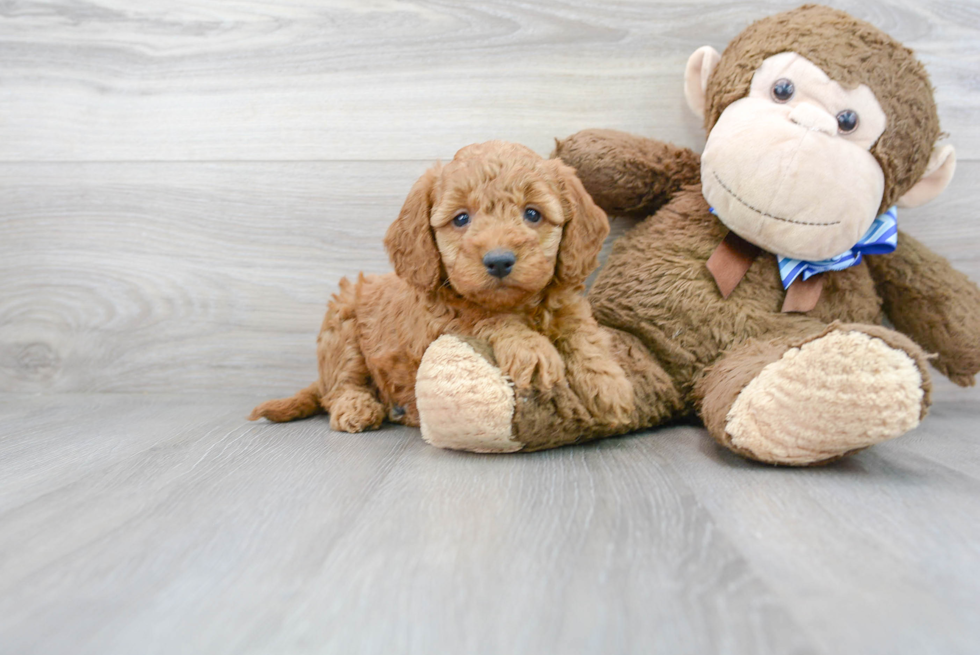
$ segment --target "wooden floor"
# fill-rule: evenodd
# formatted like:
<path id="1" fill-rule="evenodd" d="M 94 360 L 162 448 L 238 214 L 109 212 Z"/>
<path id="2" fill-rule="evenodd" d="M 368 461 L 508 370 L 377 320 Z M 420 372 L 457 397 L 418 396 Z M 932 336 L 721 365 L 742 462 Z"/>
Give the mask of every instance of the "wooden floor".
<path id="1" fill-rule="evenodd" d="M 701 149 L 705 135 L 683 101 L 682 78 L 688 54 L 706 43 L 720 49 L 753 20 L 803 0 L 561 0 L 199 0 L 53 0 L 0 3 L 0 655 L 469 653 L 848 654 L 980 654 L 980 389 L 962 390 L 939 378 L 934 410 L 916 432 L 823 469 L 797 471 L 756 466 L 718 450 L 698 427 L 677 427 L 555 452 L 495 457 L 464 455 L 426 447 L 415 430 L 391 428 L 361 437 L 332 433 L 323 419 L 282 426 L 246 423 L 242 418 L 257 401 L 299 390 L 315 377 L 314 341 L 326 301 L 343 275 L 390 270 L 381 239 L 417 176 L 467 143 L 497 138 L 522 142 L 546 156 L 555 139 L 594 126 L 624 130 Z M 980 6 L 973 0 L 828 0 L 887 30 L 917 52 L 931 73 L 943 128 L 958 154 L 957 176 L 939 201 L 899 214 L 901 226 L 980 282 Z M 617 218 L 613 238 L 630 224 Z"/>
<path id="2" fill-rule="evenodd" d="M 917 432 L 820 470 L 775 469 L 745 462 L 714 446 L 700 428 L 681 427 L 532 455 L 482 456 L 441 451 L 423 444 L 416 430 L 394 427 L 366 435 L 333 434 L 324 418 L 280 426 L 248 423 L 241 418 L 254 398 L 82 394 L 57 397 L 3 396 L 0 409 L 0 651 L 6 654 L 257 653 L 713 653 L 775 654 L 976 653 L 980 638 L 980 456 L 976 405 L 942 402 Z"/>

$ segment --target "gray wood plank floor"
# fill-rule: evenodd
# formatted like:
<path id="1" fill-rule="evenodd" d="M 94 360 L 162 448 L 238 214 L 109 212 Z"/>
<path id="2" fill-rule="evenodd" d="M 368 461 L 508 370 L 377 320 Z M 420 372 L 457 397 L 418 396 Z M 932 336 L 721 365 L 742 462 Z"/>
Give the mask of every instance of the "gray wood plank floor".
<path id="1" fill-rule="evenodd" d="M 943 402 L 916 433 L 820 470 L 787 470 L 751 464 L 720 450 L 699 428 L 681 427 L 533 455 L 481 456 L 442 451 L 423 444 L 416 430 L 394 427 L 359 436 L 331 432 L 325 418 L 285 425 L 249 424 L 241 418 L 254 398 L 80 394 L 49 397 L 7 395 L 0 398 L 0 651 L 4 653 L 718 653 L 975 653 L 980 637 L 976 609 L 980 604 L 980 471 L 975 410 Z"/>
<path id="2" fill-rule="evenodd" d="M 707 43 L 720 49 L 752 19 L 799 4 L 801 0 L 567 1 L 212 0 L 190 3 L 114 0 L 0 2 L 0 530 L 0 655 L 176 653 L 740 653 L 977 653 L 980 649 L 980 388 L 961 390 L 938 378 L 937 405 L 918 431 L 822 470 L 779 470 L 750 464 L 716 448 L 699 428 L 681 426 L 556 452 L 500 457 L 464 455 L 428 448 L 415 430 L 391 427 L 360 437 L 331 432 L 322 418 L 284 426 L 246 423 L 242 418 L 256 401 L 295 390 L 315 376 L 314 341 L 325 303 L 341 276 L 390 270 L 380 240 L 418 174 L 467 143 L 503 137 L 548 154 L 554 139 L 591 126 L 626 130 L 700 149 L 703 131 L 682 100 L 682 73 L 689 52 Z M 980 281 L 980 85 L 980 6 L 972 0 L 834 0 L 830 3 L 880 26 L 917 51 L 932 75 L 944 129 L 960 156 L 957 177 L 939 202 L 900 213 L 901 225 Z M 630 225 L 619 218 L 610 241 Z"/>

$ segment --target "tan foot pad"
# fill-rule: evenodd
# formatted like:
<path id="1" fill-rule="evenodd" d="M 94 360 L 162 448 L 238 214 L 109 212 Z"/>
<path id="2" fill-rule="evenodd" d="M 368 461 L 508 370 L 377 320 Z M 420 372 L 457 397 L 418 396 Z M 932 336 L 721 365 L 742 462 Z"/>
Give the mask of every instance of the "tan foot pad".
<path id="1" fill-rule="evenodd" d="M 443 448 L 485 453 L 513 452 L 521 449 L 523 444 L 512 439 L 512 425 L 515 403 L 514 390 L 498 369 L 463 340 L 452 336 L 444 335 L 431 344 L 423 356 L 416 378 L 416 400 L 419 413 L 422 436 L 430 444 Z"/>
<path id="2" fill-rule="evenodd" d="M 726 429 L 736 447 L 751 452 L 762 461 L 800 465 L 822 461 L 899 436 L 917 426 L 921 415 L 923 399 L 922 376 L 914 361 L 905 352 L 890 347 L 881 340 L 856 331 L 836 331 L 786 352 L 779 360 L 768 365 L 743 389 L 728 413 Z"/>

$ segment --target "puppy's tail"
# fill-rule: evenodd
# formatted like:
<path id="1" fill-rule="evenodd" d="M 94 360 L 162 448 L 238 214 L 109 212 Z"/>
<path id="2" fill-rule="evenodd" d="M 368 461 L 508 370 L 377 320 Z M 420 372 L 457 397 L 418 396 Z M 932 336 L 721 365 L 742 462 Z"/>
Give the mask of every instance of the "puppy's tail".
<path id="1" fill-rule="evenodd" d="M 320 399 L 319 384 L 315 382 L 297 393 L 293 397 L 267 401 L 254 408 L 247 419 L 252 421 L 265 418 L 273 422 L 285 422 L 309 417 L 324 412 Z"/>

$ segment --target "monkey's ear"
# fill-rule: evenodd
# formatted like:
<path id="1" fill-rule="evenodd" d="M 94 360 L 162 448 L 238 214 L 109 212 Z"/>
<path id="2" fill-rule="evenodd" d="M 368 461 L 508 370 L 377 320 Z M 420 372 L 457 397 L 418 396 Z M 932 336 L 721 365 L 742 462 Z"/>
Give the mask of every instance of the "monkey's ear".
<path id="1" fill-rule="evenodd" d="M 691 55 L 687 62 L 685 74 L 685 97 L 690 108 L 699 118 L 704 118 L 706 89 L 709 77 L 721 59 L 721 55 L 712 46 L 702 46 Z"/>
<path id="2" fill-rule="evenodd" d="M 384 243 L 397 275 L 421 290 L 431 291 L 439 286 L 441 279 L 441 259 L 429 222 L 433 204 L 432 191 L 441 171 L 441 166 L 437 164 L 428 170 L 412 187 L 397 218 L 387 230 Z"/>
<path id="3" fill-rule="evenodd" d="M 904 208 L 916 207 L 925 204 L 940 195 L 946 188 L 952 179 L 956 168 L 956 159 L 955 150 L 952 145 L 945 145 L 933 149 L 927 168 L 918 182 L 898 200 L 897 205 Z"/>

